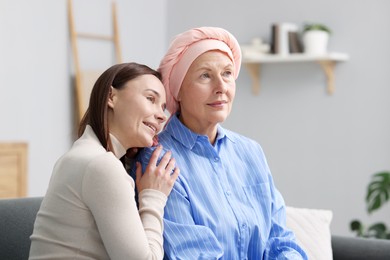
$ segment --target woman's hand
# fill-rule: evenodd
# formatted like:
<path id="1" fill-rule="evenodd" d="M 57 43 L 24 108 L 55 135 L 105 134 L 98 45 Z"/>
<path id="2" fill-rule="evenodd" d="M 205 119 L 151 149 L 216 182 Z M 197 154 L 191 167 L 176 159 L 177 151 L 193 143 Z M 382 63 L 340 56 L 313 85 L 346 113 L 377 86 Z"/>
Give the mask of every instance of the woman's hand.
<path id="1" fill-rule="evenodd" d="M 136 163 L 136 184 L 138 192 L 140 192 L 145 189 L 154 189 L 162 192 L 168 196 L 169 195 L 178 176 L 180 171 L 178 167 L 175 167 L 175 159 L 171 157 L 171 152 L 169 151 L 165 153 L 158 165 L 157 164 L 158 159 L 160 154 L 162 150 L 162 146 L 160 144 L 153 152 L 144 174 L 142 174 L 142 168 L 139 162 Z"/>

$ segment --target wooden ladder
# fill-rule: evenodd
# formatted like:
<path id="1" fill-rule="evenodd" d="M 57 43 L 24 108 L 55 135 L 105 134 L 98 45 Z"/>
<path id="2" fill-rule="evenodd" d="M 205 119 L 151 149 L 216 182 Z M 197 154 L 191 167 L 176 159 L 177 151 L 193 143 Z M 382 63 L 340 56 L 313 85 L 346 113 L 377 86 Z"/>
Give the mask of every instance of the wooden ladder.
<path id="1" fill-rule="evenodd" d="M 78 44 L 78 40 L 82 38 L 83 39 L 112 42 L 115 51 L 116 63 L 122 63 L 122 55 L 120 45 L 118 26 L 116 4 L 114 0 L 112 3 L 112 27 L 113 25 L 112 35 L 106 35 L 76 32 L 75 20 L 73 10 L 73 0 L 68 0 L 68 13 L 70 36 L 71 45 L 73 56 L 75 72 L 75 95 L 77 114 L 76 112 L 77 124 L 82 118 L 88 106 L 91 91 L 95 82 L 104 70 L 84 70 L 81 68 Z"/>

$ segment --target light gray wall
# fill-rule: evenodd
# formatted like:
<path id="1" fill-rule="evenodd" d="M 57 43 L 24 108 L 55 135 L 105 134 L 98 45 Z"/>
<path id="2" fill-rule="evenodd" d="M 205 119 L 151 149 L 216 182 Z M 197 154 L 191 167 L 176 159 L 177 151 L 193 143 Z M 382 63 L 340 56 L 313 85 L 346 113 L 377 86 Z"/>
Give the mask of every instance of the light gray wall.
<path id="1" fill-rule="evenodd" d="M 66 5 L 64 1 L 36 0 L 32 1 L 24 0 L 0 0 L 0 90 L 0 116 L 1 120 L 0 137 L 1 142 L 10 141 L 22 141 L 28 143 L 28 190 L 29 195 L 44 195 L 54 161 L 69 147 L 72 133 L 71 120 L 71 92 L 70 88 L 67 49 Z"/>
<path id="2" fill-rule="evenodd" d="M 291 206 L 329 209 L 333 211 L 332 232 L 336 234 L 353 235 L 349 230 L 349 224 L 352 219 L 358 218 L 368 224 L 380 220 L 386 220 L 389 225 L 390 206 L 386 207 L 369 218 L 366 213 L 364 201 L 366 186 L 372 173 L 383 170 L 390 170 L 390 104 L 389 100 L 390 92 L 389 84 L 390 80 L 390 35 L 388 31 L 390 2 L 386 0 L 369 1 L 337 0 L 322 1 L 302 0 L 281 1 L 247 0 L 240 1 L 204 0 L 192 1 L 170 0 L 168 4 L 168 39 L 179 33 L 192 27 L 203 26 L 217 26 L 226 28 L 235 35 L 240 43 L 249 43 L 253 37 L 260 37 L 269 42 L 271 24 L 275 22 L 292 22 L 301 26 L 305 21 L 323 22 L 333 30 L 329 50 L 348 53 L 351 58 L 348 62 L 336 64 L 335 75 L 336 91 L 332 97 L 327 94 L 325 88 L 325 75 L 317 63 L 264 64 L 261 71 L 261 92 L 259 96 L 253 96 L 250 89 L 251 83 L 247 70 L 243 67 L 237 83 L 237 93 L 232 114 L 224 125 L 229 128 L 253 138 L 263 146 L 277 186 L 284 196 L 286 203 Z"/>
<path id="3" fill-rule="evenodd" d="M 28 161 L 28 196 L 41 196 L 45 194 L 53 166 L 56 160 L 70 148 L 74 138 L 73 119 L 74 104 L 72 81 L 70 77 L 73 73 L 73 62 L 68 33 L 67 0 L 0 0 L 0 142 L 27 142 L 29 146 Z M 147 64 L 155 69 L 166 47 L 166 2 L 159 0 L 136 1 L 124 0 L 117 0 L 120 37 L 124 61 L 134 61 Z M 109 0 L 74 0 L 74 9 L 77 30 L 81 32 L 111 33 Z M 85 69 L 108 63 L 111 56 L 100 50 L 96 51 L 94 43 L 90 45 L 80 42 L 81 62 Z"/>

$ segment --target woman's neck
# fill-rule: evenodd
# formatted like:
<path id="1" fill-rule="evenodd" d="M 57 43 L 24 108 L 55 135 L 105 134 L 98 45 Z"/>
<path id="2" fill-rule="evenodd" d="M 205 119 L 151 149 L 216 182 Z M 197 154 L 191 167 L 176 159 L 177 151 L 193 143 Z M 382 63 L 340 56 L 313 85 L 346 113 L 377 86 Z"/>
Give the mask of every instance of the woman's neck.
<path id="1" fill-rule="evenodd" d="M 204 125 L 201 123 L 196 123 L 198 124 L 188 122 L 180 115 L 179 114 L 179 119 L 181 122 L 182 123 L 193 132 L 200 135 L 204 135 L 208 137 L 209 142 L 213 145 L 214 145 L 217 135 L 217 124 L 212 124 Z"/>

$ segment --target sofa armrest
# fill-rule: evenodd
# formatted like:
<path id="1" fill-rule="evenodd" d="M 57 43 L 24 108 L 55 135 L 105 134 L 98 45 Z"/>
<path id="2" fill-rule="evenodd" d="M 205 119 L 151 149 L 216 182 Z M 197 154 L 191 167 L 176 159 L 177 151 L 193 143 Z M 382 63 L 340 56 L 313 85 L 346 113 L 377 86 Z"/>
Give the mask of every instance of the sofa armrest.
<path id="1" fill-rule="evenodd" d="M 28 198 L 0 199 L 0 259 L 11 259 L 16 260 L 23 259 L 27 259 L 29 255 L 30 243 L 30 236 L 32 233 L 37 211 L 39 210 L 43 197 L 31 197 Z"/>
<path id="2" fill-rule="evenodd" d="M 366 259 L 375 260 L 390 259 L 390 240 L 361 238 L 332 235 L 332 244 L 333 256 L 334 260 L 344 260 L 348 259 L 359 260 L 368 260 Z"/>

